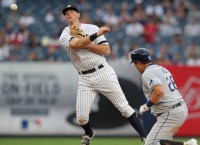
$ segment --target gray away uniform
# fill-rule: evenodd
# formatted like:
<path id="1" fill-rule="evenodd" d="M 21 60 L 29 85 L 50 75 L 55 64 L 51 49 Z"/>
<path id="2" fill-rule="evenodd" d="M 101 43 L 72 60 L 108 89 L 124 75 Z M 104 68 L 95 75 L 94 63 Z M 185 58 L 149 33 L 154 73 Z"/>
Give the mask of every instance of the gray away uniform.
<path id="1" fill-rule="evenodd" d="M 151 112 L 156 118 L 157 116 L 157 121 L 152 128 L 146 139 L 145 145 L 160 145 L 159 141 L 162 140 L 172 140 L 173 137 L 183 123 L 184 123 L 188 116 L 188 110 L 186 105 L 180 93 L 179 92 L 171 74 L 168 70 L 161 66 L 157 65 L 149 65 L 146 69 L 142 76 L 143 89 L 145 97 L 149 100 L 149 96 L 150 97 L 155 86 L 159 85 L 163 86 L 164 90 L 164 94 L 157 103 L 152 106 L 151 108 Z"/>

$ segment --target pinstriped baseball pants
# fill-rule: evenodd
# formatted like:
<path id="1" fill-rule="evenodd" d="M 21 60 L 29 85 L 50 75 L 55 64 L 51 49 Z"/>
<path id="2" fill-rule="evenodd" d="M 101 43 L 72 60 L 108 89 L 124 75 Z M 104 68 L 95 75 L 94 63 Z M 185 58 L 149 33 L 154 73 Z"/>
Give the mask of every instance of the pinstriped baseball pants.
<path id="1" fill-rule="evenodd" d="M 77 96 L 76 107 L 76 114 L 77 120 L 80 125 L 83 125 L 87 123 L 89 119 L 89 116 L 92 104 L 98 93 L 100 93 L 107 97 L 113 104 L 122 114 L 122 116 L 124 116 L 127 118 L 131 116 L 134 112 L 133 108 L 129 105 L 118 81 L 117 75 L 116 74 L 112 67 L 111 68 L 108 64 L 104 64 L 103 63 L 104 67 L 92 73 L 83 75 L 79 75 L 79 79 Z"/>

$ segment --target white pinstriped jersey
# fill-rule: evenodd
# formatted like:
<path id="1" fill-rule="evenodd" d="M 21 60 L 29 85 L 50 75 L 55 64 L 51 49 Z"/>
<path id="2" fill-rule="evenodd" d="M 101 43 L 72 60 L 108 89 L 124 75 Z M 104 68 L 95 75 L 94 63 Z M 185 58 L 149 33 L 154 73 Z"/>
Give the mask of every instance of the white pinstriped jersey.
<path id="1" fill-rule="evenodd" d="M 70 49 L 69 42 L 70 40 L 73 36 L 70 35 L 70 29 L 68 25 L 63 31 L 59 39 L 60 43 L 65 47 L 68 53 L 71 58 L 72 63 L 74 66 L 78 71 L 80 70 L 85 71 L 83 70 L 88 70 L 102 64 L 106 63 L 106 61 L 105 57 L 92 52 L 86 48 L 87 49 L 81 49 L 75 50 L 71 48 Z M 91 35 L 97 32 L 100 29 L 96 26 L 91 24 L 85 24 L 81 23 L 81 28 L 85 33 L 87 35 Z M 94 40 L 93 43 L 98 44 L 108 44 L 108 43 L 105 37 L 102 35 Z"/>
<path id="2" fill-rule="evenodd" d="M 142 79 L 144 95 L 145 95 L 148 101 L 152 93 L 154 86 L 158 85 L 162 85 L 164 88 L 164 94 L 157 103 L 152 106 L 151 109 L 152 114 L 156 115 L 157 114 L 165 112 L 169 110 L 169 108 L 181 101 L 183 101 L 183 99 L 180 93 L 179 92 L 171 74 L 168 70 L 161 66 L 157 65 L 151 65 L 147 67 L 145 71 L 142 75 Z"/>

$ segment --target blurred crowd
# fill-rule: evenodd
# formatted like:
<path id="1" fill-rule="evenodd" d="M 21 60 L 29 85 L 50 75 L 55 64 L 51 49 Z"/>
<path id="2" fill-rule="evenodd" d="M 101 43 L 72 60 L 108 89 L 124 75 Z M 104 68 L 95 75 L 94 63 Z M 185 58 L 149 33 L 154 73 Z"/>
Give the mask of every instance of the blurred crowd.
<path id="1" fill-rule="evenodd" d="M 55 62 L 60 61 L 68 61 L 70 60 L 67 54 L 58 41 L 58 39 L 63 29 L 67 25 L 61 12 L 64 7 L 69 3 L 77 5 L 80 11 L 81 15 L 80 21 L 83 23 L 89 23 L 98 25 L 100 27 L 106 25 L 111 28 L 111 32 L 105 35 L 110 44 L 111 50 L 111 54 L 105 58 L 109 61 L 123 61 L 127 64 L 130 60 L 129 53 L 136 48 L 141 47 L 145 47 L 150 50 L 151 56 L 156 63 L 169 65 L 174 64 L 196 66 L 200 66 L 200 2 L 193 0 L 154 0 L 150 1 L 140 0 L 113 0 L 109 1 L 101 0 L 74 0 L 69 1 L 57 0 L 44 0 L 36 2 L 32 0 L 16 0 L 15 2 L 18 4 L 19 10 L 15 11 L 11 11 L 7 5 L 1 0 L 0 34 L 0 62 L 9 61 L 51 61 Z"/>

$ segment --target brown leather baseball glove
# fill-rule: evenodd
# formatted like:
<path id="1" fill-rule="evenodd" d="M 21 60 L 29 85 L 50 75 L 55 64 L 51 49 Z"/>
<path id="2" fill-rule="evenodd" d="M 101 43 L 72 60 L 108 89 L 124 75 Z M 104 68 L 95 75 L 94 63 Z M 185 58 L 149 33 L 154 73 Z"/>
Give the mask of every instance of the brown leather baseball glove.
<path id="1" fill-rule="evenodd" d="M 78 38 L 85 37 L 85 34 L 83 30 L 75 26 L 71 26 L 70 29 L 70 34 L 73 36 Z"/>

